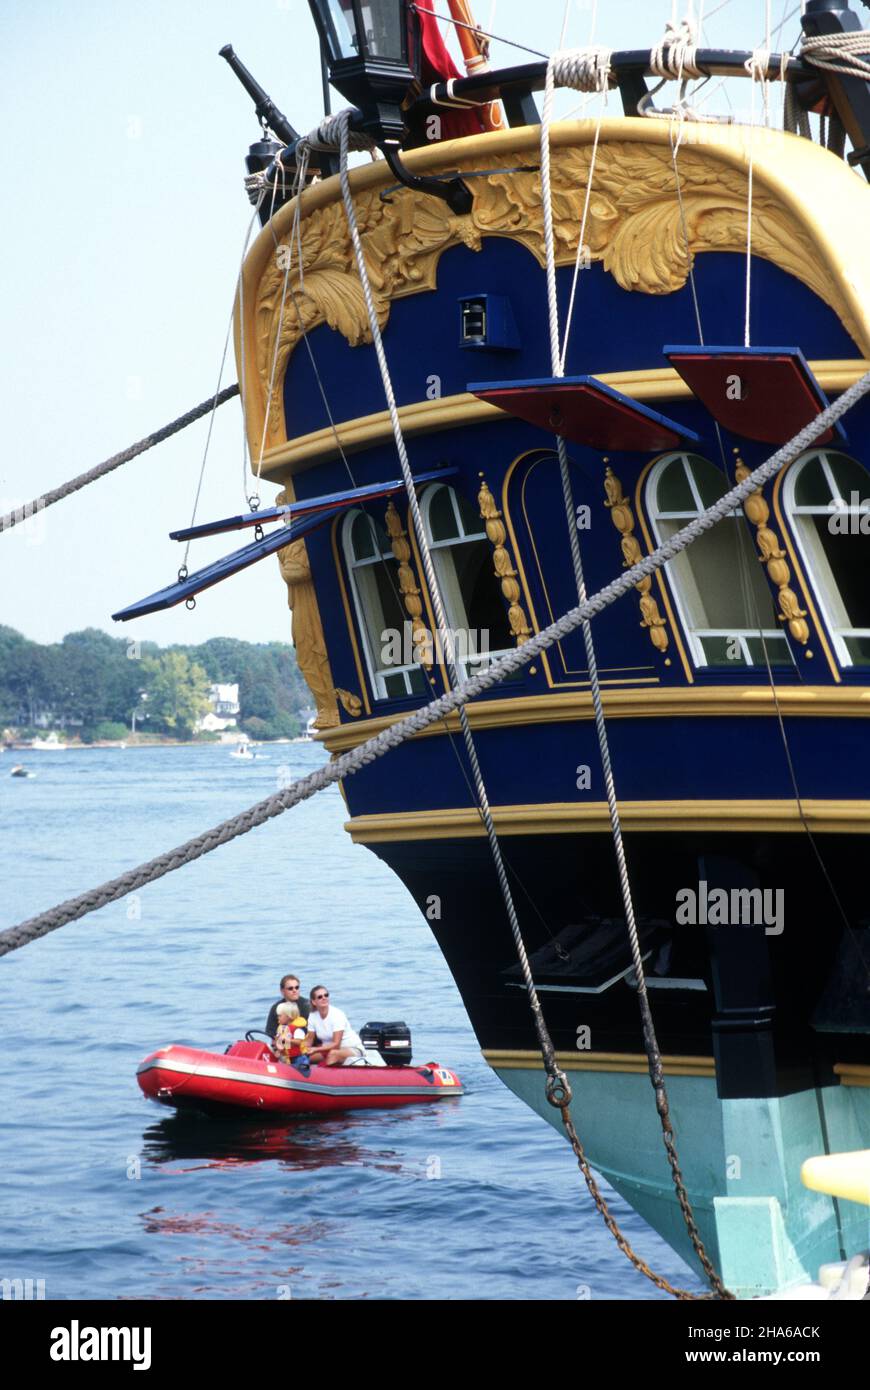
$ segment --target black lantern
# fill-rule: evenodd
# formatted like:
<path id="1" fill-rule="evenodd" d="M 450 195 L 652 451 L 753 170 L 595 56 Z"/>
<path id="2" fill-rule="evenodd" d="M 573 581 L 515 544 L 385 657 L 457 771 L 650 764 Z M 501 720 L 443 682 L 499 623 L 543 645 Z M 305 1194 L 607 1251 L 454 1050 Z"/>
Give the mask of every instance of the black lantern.
<path id="1" fill-rule="evenodd" d="M 415 8 L 400 0 L 309 0 L 328 65 L 330 83 L 362 111 L 361 129 L 368 131 L 378 142 L 400 141 L 405 132 L 401 107 L 409 89 L 420 76 L 420 24 Z"/>
<path id="2" fill-rule="evenodd" d="M 398 156 L 407 131 L 402 108 L 412 86 L 419 81 L 422 63 L 420 17 L 412 0 L 309 0 L 328 68 L 329 82 L 359 109 L 353 128 L 367 132 L 382 150 L 391 169 L 402 184 L 445 200 L 454 212 L 464 215 L 470 212 L 474 201 L 467 185 L 458 177 L 437 178 L 411 175 Z"/>

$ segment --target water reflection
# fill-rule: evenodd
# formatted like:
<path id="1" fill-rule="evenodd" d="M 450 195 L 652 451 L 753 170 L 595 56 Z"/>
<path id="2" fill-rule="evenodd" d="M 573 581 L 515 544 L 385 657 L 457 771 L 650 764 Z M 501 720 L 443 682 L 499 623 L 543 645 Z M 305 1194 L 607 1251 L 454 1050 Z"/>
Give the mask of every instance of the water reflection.
<path id="1" fill-rule="evenodd" d="M 359 1123 L 344 1116 L 323 1117 L 314 1122 L 282 1120 L 264 1124 L 263 1119 L 229 1118 L 204 1120 L 200 1117 L 183 1113 L 166 1117 L 144 1131 L 141 1154 L 145 1164 L 167 1170 L 166 1165 L 181 1161 L 184 1166 L 177 1172 L 194 1171 L 198 1169 L 243 1167 L 268 1160 L 277 1162 L 287 1171 L 309 1171 L 333 1167 L 357 1165 L 394 1173 L 402 1172 L 403 1163 L 393 1148 L 379 1149 L 359 1143 L 354 1135 Z"/>

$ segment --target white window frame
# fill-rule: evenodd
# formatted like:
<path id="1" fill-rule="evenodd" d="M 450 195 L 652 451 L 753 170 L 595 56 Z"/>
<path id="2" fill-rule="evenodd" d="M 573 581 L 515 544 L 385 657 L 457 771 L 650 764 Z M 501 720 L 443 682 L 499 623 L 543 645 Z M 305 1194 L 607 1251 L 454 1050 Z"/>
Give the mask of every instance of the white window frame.
<path id="1" fill-rule="evenodd" d="M 348 574 L 356 618 L 371 689 L 376 700 L 400 699 L 412 695 L 419 696 L 421 692 L 412 690 L 411 674 L 420 671 L 421 667 L 417 663 L 384 667 L 379 664 L 380 653 L 375 653 L 370 650 L 369 629 L 365 617 L 364 605 L 357 580 L 357 571 L 385 561 L 396 561 L 388 540 L 386 549 L 380 548 L 376 530 L 372 537 L 376 554 L 369 559 L 359 559 L 353 554 L 352 533 L 357 518 L 362 515 L 383 531 L 383 526 L 361 508 L 355 508 L 347 513 L 342 523 L 342 549 Z M 396 694 L 386 691 L 386 679 L 396 675 L 403 676 L 404 694 Z M 411 621 L 408 615 L 407 624 Z"/>
<path id="2" fill-rule="evenodd" d="M 714 466 L 705 456 L 678 449 L 665 455 L 656 461 L 649 473 L 644 490 L 645 509 L 658 546 L 668 539 L 661 532 L 659 520 L 676 521 L 686 524 L 708 509 L 701 497 L 690 465 L 693 457 Z M 784 636 L 780 628 L 763 629 L 734 627 L 727 630 L 696 625 L 690 615 L 685 596 L 683 578 L 669 561 L 665 567 L 671 592 L 696 668 L 709 669 L 709 662 L 701 639 L 725 637 L 738 639 L 743 660 L 733 662 L 733 669 L 757 669 L 759 663 L 752 660 L 747 639 L 776 639 L 779 649 Z M 662 473 L 677 460 L 681 460 L 696 510 L 660 510 L 657 503 L 658 484 Z M 736 508 L 722 521 L 731 520 L 738 525 L 745 525 L 742 509 Z M 703 607 L 703 597 L 699 595 L 699 606 Z"/>
<path id="3" fill-rule="evenodd" d="M 850 625 L 841 594 L 827 556 L 811 523 L 802 523 L 800 518 L 823 515 L 862 516 L 870 512 L 870 501 L 862 499 L 858 507 L 850 506 L 842 497 L 828 458 L 829 454 L 844 456 L 867 475 L 867 491 L 870 498 L 870 476 L 857 459 L 838 448 L 814 448 L 801 455 L 786 471 L 783 487 L 783 500 L 793 535 L 804 565 L 805 572 L 815 592 L 840 665 L 849 669 L 856 664 L 846 645 L 845 636 L 870 638 L 870 628 L 854 628 Z M 823 475 L 831 492 L 831 505 L 826 507 L 821 504 L 796 504 L 795 499 L 798 478 L 805 468 L 816 460 L 820 460 Z M 843 505 L 832 510 L 835 501 Z"/>
<path id="4" fill-rule="evenodd" d="M 453 548 L 468 542 L 489 541 L 482 521 L 480 531 L 470 532 L 465 529 L 459 508 L 455 489 L 445 483 L 437 483 L 425 490 L 421 499 L 421 510 L 425 531 L 449 626 L 454 631 L 460 630 L 469 633 L 470 626 L 456 571 L 450 552 Z M 430 516 L 432 504 L 438 493 L 443 490 L 448 493 L 457 530 L 456 536 L 439 541 L 433 539 Z M 463 662 L 457 654 L 457 670 L 464 679 L 469 678 L 514 648 L 504 648 L 471 657 Z"/>

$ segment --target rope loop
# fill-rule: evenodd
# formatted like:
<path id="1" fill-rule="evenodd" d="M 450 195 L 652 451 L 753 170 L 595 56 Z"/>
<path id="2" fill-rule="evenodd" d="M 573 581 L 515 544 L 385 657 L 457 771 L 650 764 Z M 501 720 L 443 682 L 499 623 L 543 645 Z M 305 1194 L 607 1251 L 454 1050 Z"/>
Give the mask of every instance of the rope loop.
<path id="1" fill-rule="evenodd" d="M 548 61 L 555 85 L 572 88 L 587 93 L 607 91 L 613 81 L 611 70 L 612 49 L 599 45 L 555 52 Z"/>
<path id="2" fill-rule="evenodd" d="M 649 67 L 654 75 L 664 79 L 681 80 L 685 78 L 699 78 L 705 75 L 696 63 L 697 45 L 697 27 L 693 20 L 687 18 L 677 23 L 667 21 L 663 38 L 650 50 Z"/>
<path id="3" fill-rule="evenodd" d="M 767 75 L 770 58 L 770 52 L 765 46 L 754 50 L 744 65 L 745 70 L 754 82 L 767 82 Z"/>
<path id="4" fill-rule="evenodd" d="M 297 157 L 300 149 L 307 149 L 311 151 L 333 152 L 339 149 L 341 144 L 342 128 L 349 114 L 349 108 L 325 119 L 297 144 Z M 366 133 L 352 130 L 347 121 L 347 149 L 359 151 L 368 151 L 374 149 L 374 142 L 371 136 Z"/>
<path id="5" fill-rule="evenodd" d="M 839 74 L 870 80 L 870 37 L 866 30 L 854 32 L 804 37 L 800 53 L 801 58 L 814 67 Z"/>

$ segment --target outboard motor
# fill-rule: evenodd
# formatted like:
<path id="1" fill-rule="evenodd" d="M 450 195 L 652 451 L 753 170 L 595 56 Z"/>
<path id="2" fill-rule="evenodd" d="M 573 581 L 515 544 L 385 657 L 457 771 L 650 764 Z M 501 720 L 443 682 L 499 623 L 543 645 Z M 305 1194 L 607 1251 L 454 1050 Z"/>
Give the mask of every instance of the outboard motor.
<path id="1" fill-rule="evenodd" d="M 411 1034 L 408 1025 L 400 1020 L 396 1022 L 369 1022 L 360 1031 L 360 1038 L 366 1051 L 377 1052 L 388 1066 L 410 1066 L 412 1056 Z"/>

